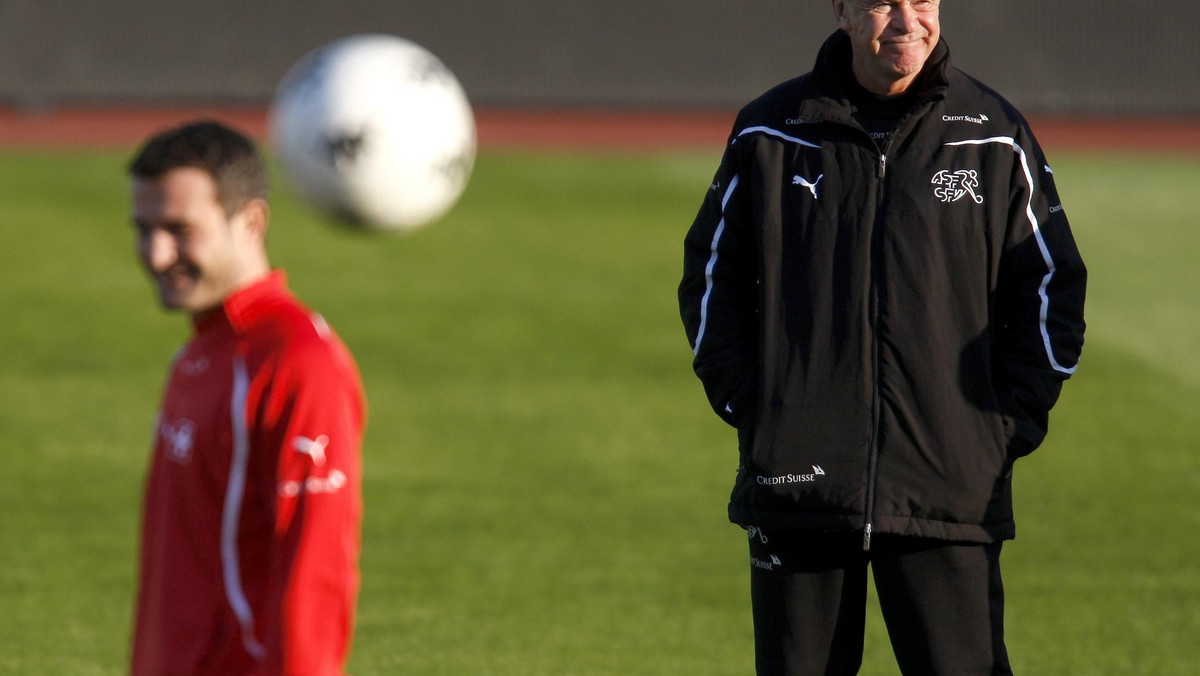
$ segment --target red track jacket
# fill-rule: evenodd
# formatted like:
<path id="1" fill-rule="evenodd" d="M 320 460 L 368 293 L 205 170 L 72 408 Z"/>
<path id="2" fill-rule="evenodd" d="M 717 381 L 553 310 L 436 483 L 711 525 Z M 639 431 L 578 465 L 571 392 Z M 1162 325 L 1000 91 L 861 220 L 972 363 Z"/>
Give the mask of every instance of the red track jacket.
<path id="1" fill-rule="evenodd" d="M 159 415 L 144 500 L 141 563 L 131 670 L 135 676 L 202 675 L 340 674 L 350 647 L 359 577 L 357 567 L 362 506 L 360 447 L 365 417 L 364 396 L 358 371 L 349 352 L 319 316 L 311 313 L 288 292 L 284 275 L 278 271 L 228 297 L 222 307 L 195 320 L 195 336 L 175 357 Z"/>

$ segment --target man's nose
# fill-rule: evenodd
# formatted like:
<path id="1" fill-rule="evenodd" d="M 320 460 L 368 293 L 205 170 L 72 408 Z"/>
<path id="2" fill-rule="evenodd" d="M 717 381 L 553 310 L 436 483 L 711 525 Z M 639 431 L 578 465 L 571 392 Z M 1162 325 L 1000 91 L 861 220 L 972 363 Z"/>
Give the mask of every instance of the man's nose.
<path id="1" fill-rule="evenodd" d="M 177 245 L 174 238 L 167 232 L 160 230 L 153 230 L 142 235 L 140 239 L 141 256 L 147 268 L 153 272 L 161 272 L 167 269 L 176 262 L 178 256 Z"/>
<path id="2" fill-rule="evenodd" d="M 893 28 L 905 34 L 915 32 L 918 27 L 917 12 L 912 6 L 910 2 L 902 2 L 895 5 L 891 17 Z"/>

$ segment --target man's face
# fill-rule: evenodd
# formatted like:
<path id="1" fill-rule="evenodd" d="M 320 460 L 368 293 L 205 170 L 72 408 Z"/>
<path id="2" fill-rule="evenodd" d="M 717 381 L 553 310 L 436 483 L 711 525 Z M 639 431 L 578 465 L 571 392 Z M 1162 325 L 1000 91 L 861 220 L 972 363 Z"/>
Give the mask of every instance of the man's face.
<path id="1" fill-rule="evenodd" d="M 854 74 L 864 88 L 876 94 L 887 96 L 898 95 L 907 90 L 921 70 L 937 43 L 940 35 L 939 8 L 940 0 L 832 0 L 840 28 L 849 35 L 852 44 Z"/>
<path id="2" fill-rule="evenodd" d="M 165 308 L 183 310 L 194 315 L 216 308 L 228 294 L 247 280 L 251 269 L 248 254 L 256 244 L 248 226 L 245 206 L 232 216 L 227 216 L 218 199 L 215 183 L 206 171 L 196 168 L 177 168 L 155 178 L 134 178 L 132 183 L 133 221 L 137 237 L 140 259 L 157 285 L 161 302 Z"/>

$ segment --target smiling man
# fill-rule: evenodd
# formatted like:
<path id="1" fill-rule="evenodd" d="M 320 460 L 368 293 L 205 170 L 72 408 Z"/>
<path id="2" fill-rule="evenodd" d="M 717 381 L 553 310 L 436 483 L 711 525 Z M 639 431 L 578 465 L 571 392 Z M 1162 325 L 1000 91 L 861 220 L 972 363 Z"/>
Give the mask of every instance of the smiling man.
<path id="1" fill-rule="evenodd" d="M 181 674 L 224 676 L 292 674 L 340 675 L 350 648 L 358 583 L 361 445 L 365 404 L 358 371 L 348 351 L 320 316 L 306 309 L 287 289 L 284 272 L 270 269 L 265 243 L 269 217 L 265 171 L 251 141 L 221 124 L 202 122 L 168 130 L 149 140 L 132 161 L 132 217 L 141 261 L 154 283 L 162 306 L 189 314 L 194 335 L 174 357 L 158 417 L 145 492 L 139 582 L 131 666 L 134 676 Z"/>
<path id="2" fill-rule="evenodd" d="M 872 93 L 882 96 L 891 96 L 904 93 L 912 84 L 937 45 L 940 37 L 939 4 L 937 0 L 919 0 L 915 2 L 862 2 L 858 0 L 837 0 L 833 4 L 839 27 L 848 35 L 852 45 L 852 69 L 858 83 Z"/>
<path id="3" fill-rule="evenodd" d="M 872 573 L 898 665 L 905 675 L 1011 674 L 1004 638 L 1000 543 L 1015 536 L 1011 488 L 1014 464 L 1041 444 L 1063 382 L 1074 373 L 1083 343 L 1086 274 L 1046 159 L 1022 115 L 1000 96 L 951 66 L 935 0 L 832 0 L 839 29 L 821 47 L 813 71 L 775 87 L 740 111 L 715 179 L 688 234 L 679 300 L 698 375 L 715 412 L 738 430 L 739 468 L 729 506 L 730 519 L 748 530 L 756 659 L 758 674 L 855 674 L 862 661 L 868 570 Z"/>

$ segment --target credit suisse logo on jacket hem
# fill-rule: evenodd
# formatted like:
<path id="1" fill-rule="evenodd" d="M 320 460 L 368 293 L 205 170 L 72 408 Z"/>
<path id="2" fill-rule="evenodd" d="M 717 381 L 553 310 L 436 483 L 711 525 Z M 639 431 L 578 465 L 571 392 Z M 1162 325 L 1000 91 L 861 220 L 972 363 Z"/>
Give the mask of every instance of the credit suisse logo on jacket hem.
<path id="1" fill-rule="evenodd" d="M 803 483 L 809 483 L 817 481 L 819 477 L 823 477 L 826 473 L 820 465 L 812 466 L 813 472 L 806 474 L 789 474 L 778 476 L 768 476 L 760 475 L 756 476 L 756 483 L 765 486 L 772 486 Z"/>

